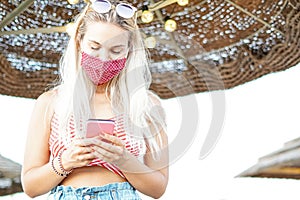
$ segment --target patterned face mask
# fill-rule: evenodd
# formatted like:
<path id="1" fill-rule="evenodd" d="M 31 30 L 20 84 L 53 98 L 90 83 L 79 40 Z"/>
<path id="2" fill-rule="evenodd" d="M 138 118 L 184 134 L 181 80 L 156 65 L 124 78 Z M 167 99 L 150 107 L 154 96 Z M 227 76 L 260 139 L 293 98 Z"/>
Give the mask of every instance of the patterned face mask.
<path id="1" fill-rule="evenodd" d="M 126 58 L 111 60 L 104 61 L 99 58 L 95 57 L 92 56 L 84 52 L 82 52 L 82 54 L 81 65 L 90 79 L 95 85 L 99 85 L 103 84 L 107 82 L 120 73 L 120 72 L 125 66 L 126 62 Z"/>

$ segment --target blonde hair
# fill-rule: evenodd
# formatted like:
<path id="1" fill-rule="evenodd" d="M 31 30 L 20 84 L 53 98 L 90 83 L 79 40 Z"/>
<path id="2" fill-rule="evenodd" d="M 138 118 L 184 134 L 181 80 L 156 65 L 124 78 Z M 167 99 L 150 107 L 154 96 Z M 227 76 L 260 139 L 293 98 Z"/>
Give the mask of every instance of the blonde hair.
<path id="1" fill-rule="evenodd" d="M 85 121 L 93 116 L 93 110 L 91 105 L 91 101 L 94 95 L 96 87 L 87 77 L 80 64 L 80 42 L 85 34 L 87 23 L 98 22 L 105 22 L 114 24 L 130 32 L 129 47 L 130 48 L 125 68 L 109 82 L 106 93 L 110 98 L 114 114 L 117 115 L 124 112 L 128 117 L 126 119 L 128 123 L 132 124 L 134 137 L 142 138 L 147 144 L 147 146 L 156 157 L 159 153 L 162 143 L 161 132 L 166 130 L 166 126 L 164 113 L 160 106 L 159 97 L 150 91 L 151 75 L 148 62 L 148 55 L 144 46 L 142 37 L 137 25 L 135 18 L 126 19 L 119 17 L 114 9 L 110 10 L 108 13 L 100 14 L 94 11 L 89 4 L 77 18 L 75 22 L 76 29 L 70 39 L 65 53 L 60 62 L 60 79 L 55 111 L 58 115 L 61 125 L 60 132 L 63 133 L 68 130 L 69 120 L 74 117 L 75 128 L 77 136 L 84 137 L 85 131 Z"/>

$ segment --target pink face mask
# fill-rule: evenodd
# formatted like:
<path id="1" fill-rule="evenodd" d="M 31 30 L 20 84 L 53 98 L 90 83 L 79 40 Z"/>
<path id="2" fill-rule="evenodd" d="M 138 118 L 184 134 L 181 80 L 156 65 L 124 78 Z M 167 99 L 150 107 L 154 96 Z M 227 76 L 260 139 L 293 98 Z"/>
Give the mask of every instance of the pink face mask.
<path id="1" fill-rule="evenodd" d="M 107 82 L 120 73 L 120 72 L 125 66 L 126 62 L 126 58 L 111 60 L 104 61 L 99 58 L 95 57 L 92 56 L 82 51 L 82 55 L 81 64 L 87 75 L 95 85 L 99 85 L 103 84 Z"/>

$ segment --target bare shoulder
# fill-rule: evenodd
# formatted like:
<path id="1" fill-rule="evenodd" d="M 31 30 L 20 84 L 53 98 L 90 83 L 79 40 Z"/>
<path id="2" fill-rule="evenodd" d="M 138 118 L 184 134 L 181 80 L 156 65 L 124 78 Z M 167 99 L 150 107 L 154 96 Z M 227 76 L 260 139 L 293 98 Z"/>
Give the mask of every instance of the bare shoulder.
<path id="1" fill-rule="evenodd" d="M 54 100 L 56 97 L 57 91 L 55 90 L 51 90 L 43 93 L 37 98 L 35 106 L 35 110 L 39 112 L 42 112 L 48 115 L 49 118 L 52 114 L 54 109 L 53 104 L 54 106 Z"/>
<path id="2" fill-rule="evenodd" d="M 51 104 L 56 96 L 57 91 L 55 90 L 51 90 L 46 92 L 45 92 L 40 95 L 37 99 L 37 104 L 42 104 L 46 105 Z"/>

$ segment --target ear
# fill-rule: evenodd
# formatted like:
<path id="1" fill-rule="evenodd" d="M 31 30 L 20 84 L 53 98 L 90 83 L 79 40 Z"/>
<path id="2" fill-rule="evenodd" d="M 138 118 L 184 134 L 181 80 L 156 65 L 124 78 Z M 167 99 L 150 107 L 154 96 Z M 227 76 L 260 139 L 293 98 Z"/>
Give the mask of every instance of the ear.
<path id="1" fill-rule="evenodd" d="M 76 45 L 79 50 L 82 46 L 82 41 L 80 36 L 79 35 L 78 33 L 75 38 L 76 42 Z"/>
<path id="2" fill-rule="evenodd" d="M 81 50 L 83 46 L 83 37 L 78 34 L 76 37 L 76 49 L 79 51 L 77 52 L 81 52 Z"/>

